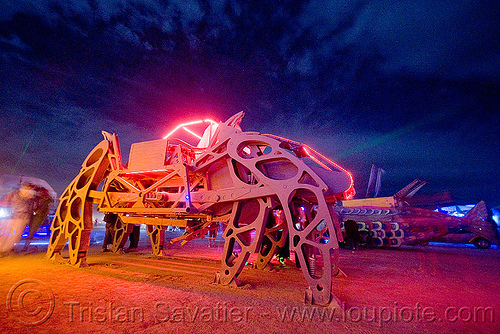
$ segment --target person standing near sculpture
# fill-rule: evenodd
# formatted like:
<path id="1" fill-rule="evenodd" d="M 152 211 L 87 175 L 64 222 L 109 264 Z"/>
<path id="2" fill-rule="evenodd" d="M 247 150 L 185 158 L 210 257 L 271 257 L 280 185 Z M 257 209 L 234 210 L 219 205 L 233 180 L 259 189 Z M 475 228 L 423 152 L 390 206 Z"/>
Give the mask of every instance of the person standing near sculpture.
<path id="1" fill-rule="evenodd" d="M 133 251 L 137 249 L 140 238 L 140 225 L 138 224 L 134 224 L 131 232 L 129 235 L 129 239 L 130 243 L 128 248 L 127 251 Z"/>
<path id="2" fill-rule="evenodd" d="M 352 220 L 348 220 L 344 222 L 345 234 L 346 238 L 345 238 L 349 249 L 353 250 L 353 251 L 358 249 L 359 245 L 360 236 L 358 226 L 356 221 Z"/>
<path id="3" fill-rule="evenodd" d="M 106 224 L 105 227 L 105 235 L 102 247 L 102 251 L 105 252 L 109 252 L 108 245 L 112 245 L 113 243 L 113 239 L 115 226 L 118 216 L 117 214 L 111 213 L 109 213 L 105 214 L 103 221 L 104 220 Z"/>
<path id="4" fill-rule="evenodd" d="M 219 228 L 219 224 L 218 222 L 214 222 L 209 226 L 208 239 L 209 243 L 208 247 L 216 247 L 216 241 L 217 233 Z"/>

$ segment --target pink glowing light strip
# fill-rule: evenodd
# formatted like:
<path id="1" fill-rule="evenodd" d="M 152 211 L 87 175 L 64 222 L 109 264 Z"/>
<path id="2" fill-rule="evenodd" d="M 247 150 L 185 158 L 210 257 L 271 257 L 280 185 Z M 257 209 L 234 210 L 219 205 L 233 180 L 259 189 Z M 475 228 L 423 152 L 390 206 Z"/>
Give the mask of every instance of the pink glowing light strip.
<path id="1" fill-rule="evenodd" d="M 218 124 L 218 123 L 210 119 L 206 119 L 204 120 L 200 120 L 184 123 L 179 125 L 173 130 L 165 136 L 164 135 L 163 139 L 167 139 L 174 133 L 179 129 L 182 128 L 182 129 L 196 137 L 196 138 L 201 139 L 201 136 L 200 136 L 187 128 L 187 126 L 193 125 L 195 124 L 199 124 L 204 122 L 208 122 L 212 124 Z"/>
<path id="2" fill-rule="evenodd" d="M 320 165 L 324 168 L 331 171 L 332 169 L 318 159 L 309 152 L 308 148 L 311 149 L 307 146 L 305 144 L 303 147 L 304 152 L 314 161 Z"/>
<path id="3" fill-rule="evenodd" d="M 194 132 L 183 126 L 182 129 L 191 134 L 197 138 L 201 140 L 203 138 Z"/>
<path id="4" fill-rule="evenodd" d="M 151 170 L 145 170 L 133 171 L 129 171 L 119 174 L 122 175 L 128 175 L 141 174 L 150 173 L 161 172 L 165 172 L 169 170 L 165 169 L 153 169 Z M 131 186 L 138 190 L 140 190 L 133 186 L 129 183 L 125 181 L 123 181 L 129 184 Z"/>

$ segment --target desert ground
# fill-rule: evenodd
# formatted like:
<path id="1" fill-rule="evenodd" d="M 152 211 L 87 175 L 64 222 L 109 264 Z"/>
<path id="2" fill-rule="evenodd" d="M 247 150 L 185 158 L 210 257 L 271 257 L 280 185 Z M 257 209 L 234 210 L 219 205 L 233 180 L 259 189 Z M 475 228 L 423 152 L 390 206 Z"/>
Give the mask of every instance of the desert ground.
<path id="1" fill-rule="evenodd" d="M 213 284 L 223 248 L 223 240 L 219 234 L 215 247 L 208 247 L 208 239 L 195 240 L 183 246 L 175 245 L 166 250 L 163 257 L 152 257 L 148 238 L 142 229 L 138 251 L 120 254 L 102 252 L 103 227 L 97 227 L 92 233 L 92 244 L 89 251 L 87 268 L 79 268 L 46 259 L 47 239 L 42 237 L 34 241 L 34 246 L 29 253 L 14 252 L 0 257 L 0 327 L 2 332 L 25 333 L 242 333 L 500 333 L 500 251 L 496 246 L 486 251 L 463 245 L 440 244 L 392 249 L 380 249 L 340 250 L 340 266 L 342 273 L 334 278 L 333 291 L 338 298 L 346 304 L 344 310 L 304 305 L 304 292 L 307 286 L 300 270 L 291 263 L 283 265 L 273 260 L 273 267 L 260 270 L 252 268 L 252 257 L 238 278 L 243 285 L 237 288 Z M 174 237 L 176 232 L 166 232 L 166 239 Z"/>

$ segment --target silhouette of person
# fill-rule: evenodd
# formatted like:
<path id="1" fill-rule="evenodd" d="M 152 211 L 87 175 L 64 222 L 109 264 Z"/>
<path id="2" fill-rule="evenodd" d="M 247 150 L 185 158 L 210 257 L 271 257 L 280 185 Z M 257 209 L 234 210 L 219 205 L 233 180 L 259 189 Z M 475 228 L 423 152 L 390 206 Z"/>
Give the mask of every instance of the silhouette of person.
<path id="1" fill-rule="evenodd" d="M 129 251 L 137 249 L 140 238 L 140 225 L 133 225 L 133 227 L 132 231 L 129 235 L 129 239 L 130 243 L 128 248 L 127 250 Z"/>
<path id="2" fill-rule="evenodd" d="M 104 220 L 106 224 L 105 231 L 105 235 L 103 244 L 102 249 L 103 252 L 108 252 L 108 245 L 113 244 L 114 230 L 118 215 L 113 213 L 108 213 L 104 215 Z"/>
<path id="3" fill-rule="evenodd" d="M 347 245 L 349 249 L 353 250 L 357 250 L 359 245 L 360 236 L 357 223 L 353 220 L 347 220 L 344 224 Z"/>
<path id="4" fill-rule="evenodd" d="M 212 222 L 211 228 L 208 233 L 209 245 L 209 247 L 214 247 L 216 246 L 216 242 L 215 241 L 217 236 L 217 232 L 219 227 L 219 223 L 217 222 L 213 223 Z"/>

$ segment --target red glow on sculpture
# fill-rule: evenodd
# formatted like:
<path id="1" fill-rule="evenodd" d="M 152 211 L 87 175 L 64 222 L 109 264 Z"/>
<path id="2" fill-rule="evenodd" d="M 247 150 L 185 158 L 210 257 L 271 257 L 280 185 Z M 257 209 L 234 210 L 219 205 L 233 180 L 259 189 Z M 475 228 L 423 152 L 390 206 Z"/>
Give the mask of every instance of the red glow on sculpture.
<path id="1" fill-rule="evenodd" d="M 286 142 L 292 144 L 298 148 L 302 149 L 305 154 L 315 162 L 322 167 L 327 170 L 333 170 L 327 164 L 347 174 L 350 180 L 350 184 L 347 190 L 343 192 L 343 199 L 347 200 L 353 198 L 356 193 L 354 187 L 354 181 L 351 173 L 330 159 L 313 149 L 309 146 L 305 144 L 283 137 L 271 134 L 263 134 L 266 136 L 277 139 L 283 142 Z"/>
<path id="2" fill-rule="evenodd" d="M 213 125 L 217 125 L 219 123 L 209 119 L 203 119 L 205 120 L 200 120 L 183 123 L 174 128 L 173 130 L 163 137 L 163 139 L 167 139 L 178 130 L 182 129 L 189 133 L 198 139 L 202 139 L 202 136 L 194 132 L 188 128 L 187 127 L 191 125 L 199 124 L 204 123 L 209 123 Z"/>

